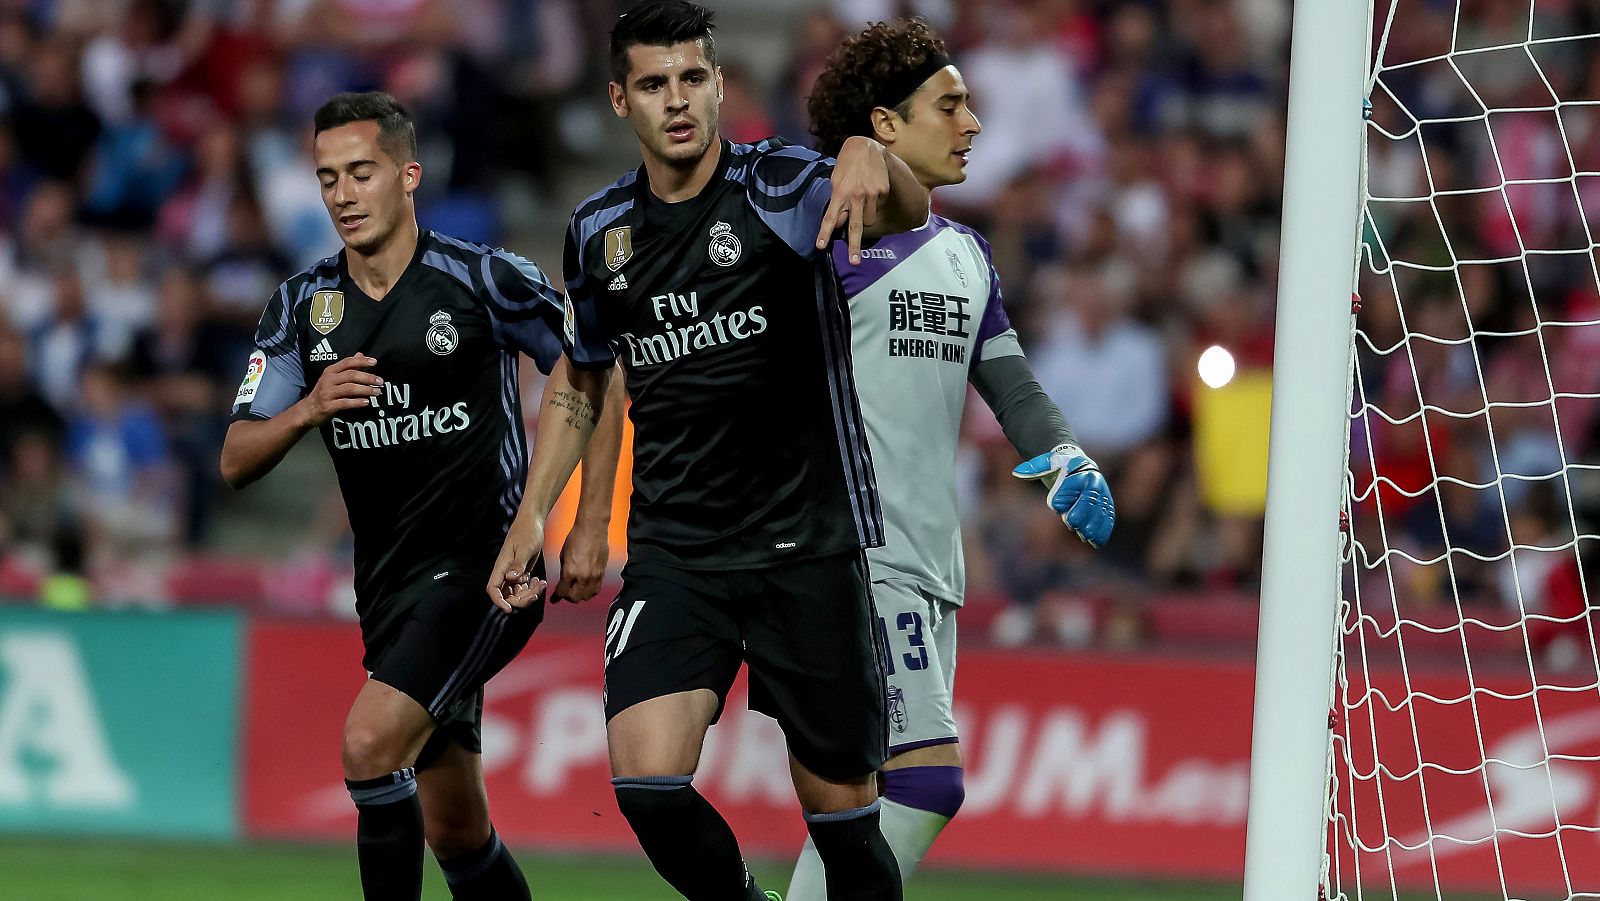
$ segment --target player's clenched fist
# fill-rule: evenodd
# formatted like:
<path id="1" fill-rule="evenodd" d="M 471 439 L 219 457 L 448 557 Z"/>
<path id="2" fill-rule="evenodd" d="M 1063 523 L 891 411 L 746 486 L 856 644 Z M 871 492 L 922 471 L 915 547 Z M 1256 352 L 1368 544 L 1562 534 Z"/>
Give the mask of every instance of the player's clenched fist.
<path id="1" fill-rule="evenodd" d="M 519 517 L 512 523 L 490 574 L 486 590 L 491 601 L 507 612 L 514 612 L 535 603 L 543 593 L 547 583 L 534 576 L 535 564 L 542 552 L 544 537 L 544 523 L 532 518 Z"/>
<path id="2" fill-rule="evenodd" d="M 338 412 L 368 405 L 369 399 L 380 394 L 383 378 L 367 371 L 378 362 L 375 358 L 359 353 L 338 361 L 326 368 L 307 397 L 307 410 L 311 426 L 321 426 Z"/>

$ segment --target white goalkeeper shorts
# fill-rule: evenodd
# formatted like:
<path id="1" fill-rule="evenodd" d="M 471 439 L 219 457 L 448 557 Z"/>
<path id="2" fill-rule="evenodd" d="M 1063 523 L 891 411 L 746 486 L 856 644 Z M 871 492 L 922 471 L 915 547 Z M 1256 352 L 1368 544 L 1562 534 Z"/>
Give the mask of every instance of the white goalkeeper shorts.
<path id="1" fill-rule="evenodd" d="M 956 664 L 958 606 L 930 595 L 915 586 L 899 580 L 873 581 L 872 592 L 887 656 L 887 705 L 890 755 L 929 746 L 958 741 L 952 703 Z"/>

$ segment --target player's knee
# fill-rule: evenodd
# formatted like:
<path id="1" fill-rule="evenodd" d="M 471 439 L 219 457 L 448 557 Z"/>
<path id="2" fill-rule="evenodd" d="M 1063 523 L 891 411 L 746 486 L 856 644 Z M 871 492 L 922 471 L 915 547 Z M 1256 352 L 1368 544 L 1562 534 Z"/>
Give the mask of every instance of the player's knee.
<path id="1" fill-rule="evenodd" d="M 411 762 L 404 759 L 405 751 L 404 747 L 383 730 L 367 727 L 347 727 L 343 738 L 342 757 L 346 778 L 357 779 L 374 778 L 401 769 Z"/>
<path id="2" fill-rule="evenodd" d="M 635 830 L 649 829 L 660 824 L 670 824 L 694 804 L 696 796 L 690 776 L 672 777 L 619 777 L 612 780 L 619 810 Z"/>
<path id="3" fill-rule="evenodd" d="M 439 860 L 448 860 L 470 854 L 479 850 L 488 842 L 491 834 L 491 825 L 487 819 L 456 810 L 443 812 L 431 811 L 424 805 L 424 836 L 428 846 Z"/>
<path id="4" fill-rule="evenodd" d="M 883 774 L 883 797 L 901 805 L 953 818 L 965 799 L 963 768 L 956 766 L 914 766 L 887 770 Z"/>

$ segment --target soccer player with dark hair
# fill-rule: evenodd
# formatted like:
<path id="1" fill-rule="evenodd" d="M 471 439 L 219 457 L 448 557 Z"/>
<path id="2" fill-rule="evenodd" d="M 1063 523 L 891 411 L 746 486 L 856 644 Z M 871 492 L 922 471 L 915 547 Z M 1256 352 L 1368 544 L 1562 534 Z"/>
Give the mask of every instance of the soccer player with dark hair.
<path id="1" fill-rule="evenodd" d="M 1026 461 L 1014 471 L 1020 477 L 1046 481 L 1050 505 L 1083 540 L 1098 548 L 1107 540 L 1114 524 L 1114 505 L 1104 477 L 1078 446 L 1058 407 L 1041 390 L 1008 322 L 988 244 L 970 228 L 934 214 L 923 228 L 882 238 L 861 251 L 862 265 L 837 267 L 849 305 L 857 389 L 876 470 L 886 530 L 885 545 L 868 551 L 879 632 L 888 649 L 890 756 L 882 776 L 882 828 L 907 878 L 964 800 L 961 757 L 951 703 L 955 669 L 957 612 L 963 600 L 965 581 L 954 472 L 958 436 L 969 382 L 992 409 L 1008 438 Z M 874 24 L 848 39 L 832 54 L 808 101 L 819 149 L 828 153 L 863 135 L 877 139 L 930 190 L 962 181 L 980 124 L 969 106 L 969 92 L 940 39 L 920 20 Z M 814 847 L 807 843 L 789 889 L 789 901 L 820 901 L 833 896 Z M 837 262 L 853 251 L 836 242 L 833 251 Z"/>
<path id="2" fill-rule="evenodd" d="M 572 215 L 566 245 L 568 396 L 585 415 L 542 423 L 526 496 L 487 590 L 495 598 L 523 604 L 525 568 L 542 540 L 543 519 L 580 453 L 615 359 L 624 370 L 635 430 L 634 481 L 622 591 L 608 614 L 605 678 L 609 752 L 617 803 L 659 874 L 693 901 L 761 899 L 726 821 L 691 785 L 707 730 L 718 717 L 741 662 L 749 667 L 751 707 L 775 717 L 785 732 L 796 791 L 834 899 L 900 899 L 900 873 L 879 829 L 875 774 L 886 754 L 885 687 L 863 549 L 882 540 L 878 503 L 849 363 L 848 321 L 826 245 L 842 223 L 847 245 L 926 222 L 929 196 L 907 168 L 867 136 L 846 141 L 832 158 L 773 139 L 750 145 L 725 142 L 718 131 L 721 83 L 708 10 L 683 0 L 652 0 L 620 17 L 611 35 L 612 111 L 633 123 L 644 164 L 586 200 Z"/>
<path id="3" fill-rule="evenodd" d="M 480 587 L 521 499 L 528 464 L 518 389 L 519 353 L 527 353 L 545 372 L 567 366 L 560 356 L 562 297 L 536 266 L 519 256 L 419 229 L 412 196 L 422 176 L 413 123 L 392 96 L 372 93 L 336 95 L 315 113 L 314 159 L 323 199 L 345 248 L 284 282 L 265 308 L 220 458 L 225 481 L 236 488 L 264 476 L 306 432 L 319 431 L 333 461 L 355 535 L 356 602 L 369 677 L 353 702 L 343 733 L 343 768 L 356 809 L 359 868 L 366 899 L 419 899 L 424 841 L 434 850 L 455 899 L 527 899 L 528 884 L 491 826 L 479 748 L 484 683 L 521 651 L 543 616 L 538 602 L 511 614 L 483 598 Z M 584 466 L 583 515 L 563 554 L 562 592 L 580 600 L 594 591 L 605 561 L 586 548 L 603 547 L 621 429 L 620 416 L 608 414 Z M 530 591 L 543 592 L 542 571 L 529 581 Z"/>

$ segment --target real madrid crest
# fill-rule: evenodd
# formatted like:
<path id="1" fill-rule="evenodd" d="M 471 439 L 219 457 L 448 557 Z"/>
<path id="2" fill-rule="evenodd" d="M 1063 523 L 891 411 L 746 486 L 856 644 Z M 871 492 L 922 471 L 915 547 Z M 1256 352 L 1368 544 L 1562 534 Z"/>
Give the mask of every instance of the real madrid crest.
<path id="1" fill-rule="evenodd" d="M 457 347 L 459 340 L 458 332 L 452 324 L 449 313 L 441 309 L 430 316 L 430 325 L 426 334 L 426 345 L 431 352 L 437 355 L 447 355 Z"/>
<path id="2" fill-rule="evenodd" d="M 728 267 L 734 265 L 740 257 L 742 246 L 738 238 L 732 234 L 732 227 L 722 220 L 712 226 L 709 232 L 708 254 L 712 262 L 721 267 Z"/>
<path id="3" fill-rule="evenodd" d="M 345 306 L 343 292 L 335 290 L 324 290 L 313 292 L 309 317 L 312 328 L 324 335 L 328 334 L 342 322 Z"/>

